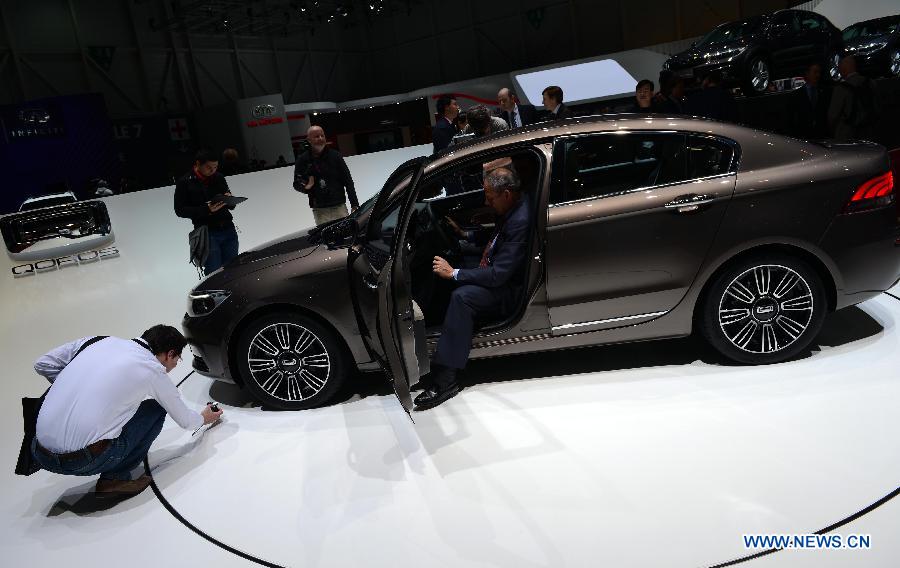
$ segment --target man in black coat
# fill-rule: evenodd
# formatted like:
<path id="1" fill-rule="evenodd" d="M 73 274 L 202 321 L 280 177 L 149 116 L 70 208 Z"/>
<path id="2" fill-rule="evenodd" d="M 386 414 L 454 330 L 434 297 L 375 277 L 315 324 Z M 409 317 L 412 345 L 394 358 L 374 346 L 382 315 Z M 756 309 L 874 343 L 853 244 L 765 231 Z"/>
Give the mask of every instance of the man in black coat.
<path id="1" fill-rule="evenodd" d="M 487 242 L 476 268 L 454 268 L 442 257 L 433 257 L 433 272 L 442 278 L 455 281 L 460 285 L 452 292 L 443 325 L 442 331 L 432 363 L 431 385 L 415 399 L 417 409 L 422 410 L 436 406 L 458 394 L 459 388 L 456 379 L 456 372 L 466 366 L 472 342 L 476 320 L 493 319 L 510 316 L 524 290 L 530 231 L 532 223 L 530 201 L 522 192 L 519 178 L 511 168 L 501 167 L 488 172 L 484 180 L 485 203 L 499 215 L 496 232 Z"/>
<path id="2" fill-rule="evenodd" d="M 496 109 L 495 114 L 506 122 L 509 129 L 515 129 L 536 122 L 536 111 L 534 106 L 529 104 L 520 104 L 517 99 L 508 88 L 503 88 L 498 93 L 498 100 L 499 108 Z"/>
<path id="3" fill-rule="evenodd" d="M 310 148 L 296 156 L 293 187 L 296 191 L 307 194 L 316 226 L 349 216 L 345 200 L 349 199 L 353 211 L 359 206 L 352 176 L 340 152 L 327 146 L 325 134 L 321 126 L 314 125 L 310 127 L 307 133 Z"/>
<path id="4" fill-rule="evenodd" d="M 455 122 L 460 110 L 455 98 L 446 95 L 439 98 L 436 104 L 438 117 L 432 130 L 433 148 L 433 152 L 435 153 L 449 146 L 453 137 L 458 133 Z"/>
<path id="5" fill-rule="evenodd" d="M 824 139 L 829 137 L 828 122 L 828 110 L 832 92 L 821 84 L 822 72 L 822 66 L 818 63 L 813 63 L 808 67 L 804 76 L 805 84 L 790 94 L 788 102 L 789 118 L 788 134 L 805 139 Z"/>
<path id="6" fill-rule="evenodd" d="M 197 155 L 191 172 L 177 181 L 174 196 L 174 209 L 177 216 L 191 219 L 195 228 L 206 225 L 209 231 L 209 252 L 204 267 L 204 273 L 208 275 L 237 256 L 239 244 L 231 212 L 234 206 L 229 206 L 215 197 L 231 195 L 225 177 L 218 172 L 218 158 L 208 150 L 200 150 Z"/>
<path id="7" fill-rule="evenodd" d="M 563 102 L 563 90 L 557 86 L 549 86 L 542 91 L 543 104 L 546 110 L 543 120 L 553 120 L 567 118 L 574 116 L 568 107 Z"/>
<path id="8" fill-rule="evenodd" d="M 704 117 L 727 122 L 736 122 L 738 118 L 737 113 L 737 107 L 734 97 L 731 92 L 722 87 L 722 76 L 720 72 L 712 71 L 704 78 L 701 89 L 690 93 L 685 104 L 685 113 L 691 115 Z"/>

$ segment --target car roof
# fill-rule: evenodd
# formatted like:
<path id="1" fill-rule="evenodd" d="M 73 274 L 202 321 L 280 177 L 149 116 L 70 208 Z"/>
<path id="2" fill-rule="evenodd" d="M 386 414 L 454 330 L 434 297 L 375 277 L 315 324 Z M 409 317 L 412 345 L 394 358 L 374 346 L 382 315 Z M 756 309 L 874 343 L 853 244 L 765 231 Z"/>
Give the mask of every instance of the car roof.
<path id="1" fill-rule="evenodd" d="M 689 131 L 712 134 L 732 138 L 741 131 L 747 131 L 745 127 L 700 117 L 659 114 L 631 114 L 624 113 L 583 116 L 532 124 L 518 129 L 502 131 L 488 136 L 467 141 L 458 145 L 452 145 L 433 155 L 426 167 L 431 170 L 459 157 L 478 153 L 489 149 L 528 143 L 560 136 L 577 135 L 628 130 L 648 130 Z"/>

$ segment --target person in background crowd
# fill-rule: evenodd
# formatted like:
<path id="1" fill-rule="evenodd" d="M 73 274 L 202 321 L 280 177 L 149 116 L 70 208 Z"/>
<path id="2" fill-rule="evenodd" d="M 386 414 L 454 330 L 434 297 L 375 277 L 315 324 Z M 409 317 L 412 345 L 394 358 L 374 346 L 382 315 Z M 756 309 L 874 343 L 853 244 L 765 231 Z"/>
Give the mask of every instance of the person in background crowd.
<path id="1" fill-rule="evenodd" d="M 230 261 L 237 256 L 239 245 L 238 237 L 230 210 L 235 206 L 229 206 L 215 197 L 232 195 L 224 176 L 218 172 L 218 160 L 209 150 L 200 150 L 196 156 L 192 171 L 177 181 L 174 196 L 174 207 L 176 215 L 183 218 L 190 218 L 195 228 L 205 225 L 209 228 L 209 251 L 203 272 L 208 275 Z"/>
<path id="2" fill-rule="evenodd" d="M 648 79 L 642 79 L 637 83 L 635 91 L 635 99 L 634 103 L 627 107 L 623 112 L 634 113 L 650 113 L 654 112 L 654 83 Z"/>
<path id="3" fill-rule="evenodd" d="M 200 412 L 189 409 L 182 400 L 180 393 L 167 374 L 177 366 L 187 341 L 176 328 L 160 324 L 145 331 L 140 338 L 130 340 L 113 337 L 83 338 L 57 347 L 39 358 L 34 365 L 35 371 L 52 383 L 37 417 L 36 434 L 30 449 L 34 459 L 44 470 L 65 475 L 91 476 L 99 474 L 95 492 L 101 497 L 137 495 L 149 485 L 150 477 L 146 474 L 132 480 L 130 472 L 140 465 L 161 430 L 167 413 L 182 428 L 194 430 L 218 420 L 223 412 L 208 405 Z"/>
<path id="4" fill-rule="evenodd" d="M 668 74 L 665 78 L 665 82 L 660 84 L 661 100 L 658 112 L 666 114 L 685 114 L 684 100 L 685 92 L 684 79 L 673 74 Z"/>
<path id="5" fill-rule="evenodd" d="M 684 105 L 686 113 L 695 116 L 699 116 L 729 122 L 736 122 L 738 117 L 737 106 L 733 94 L 722 86 L 722 74 L 717 71 L 712 71 L 706 75 L 702 83 L 702 88 L 691 93 Z"/>
<path id="6" fill-rule="evenodd" d="M 460 111 L 456 99 L 446 94 L 438 99 L 436 105 L 438 117 L 432 130 L 433 152 L 437 152 L 449 146 L 453 137 L 458 133 L 454 123 Z"/>
<path id="7" fill-rule="evenodd" d="M 504 120 L 510 129 L 518 128 L 536 122 L 536 111 L 534 106 L 529 104 L 519 104 L 516 97 L 512 93 L 509 88 L 504 88 L 499 91 L 497 96 L 499 106 L 496 110 L 495 114 Z"/>
<path id="8" fill-rule="evenodd" d="M 283 155 L 279 155 L 276 161 L 275 166 L 276 167 L 283 167 L 288 165 L 287 161 Z"/>
<path id="9" fill-rule="evenodd" d="M 468 120 L 467 113 L 461 111 L 458 115 L 455 124 L 458 133 L 463 132 L 468 125 Z"/>
<path id="10" fill-rule="evenodd" d="M 545 120 L 551 120 L 569 118 L 573 116 L 571 111 L 566 106 L 563 102 L 563 90 L 557 86 L 548 86 L 542 92 L 543 104 L 546 110 Z"/>
<path id="11" fill-rule="evenodd" d="M 474 138 L 478 138 L 509 129 L 508 125 L 502 118 L 492 115 L 486 106 L 482 105 L 476 105 L 468 109 L 467 114 L 467 126 L 462 134 L 474 134 Z"/>
<path id="12" fill-rule="evenodd" d="M 807 139 L 825 139 L 829 135 L 827 115 L 832 91 L 822 85 L 822 65 L 818 63 L 812 63 L 807 69 L 804 76 L 805 84 L 789 95 L 790 99 L 788 103 L 790 127 L 788 133 L 794 136 Z"/>
<path id="13" fill-rule="evenodd" d="M 222 154 L 222 160 L 218 169 L 219 173 L 225 176 L 229 176 L 246 173 L 249 169 L 240 162 L 237 150 L 233 148 L 226 148 Z"/>
<path id="14" fill-rule="evenodd" d="M 839 62 L 839 70 L 843 80 L 834 87 L 828 111 L 828 123 L 833 139 L 840 141 L 845 141 L 861 139 L 871 140 L 874 134 L 874 128 L 878 117 L 877 90 L 873 81 L 858 73 L 855 58 L 851 56 L 846 56 Z"/>
<path id="15" fill-rule="evenodd" d="M 293 186 L 296 191 L 307 194 L 316 225 L 319 225 L 348 216 L 346 201 L 348 197 L 353 211 L 359 207 L 353 179 L 342 155 L 336 150 L 327 146 L 325 134 L 321 126 L 314 125 L 309 128 L 306 136 L 311 148 L 298 155 L 295 165 Z"/>

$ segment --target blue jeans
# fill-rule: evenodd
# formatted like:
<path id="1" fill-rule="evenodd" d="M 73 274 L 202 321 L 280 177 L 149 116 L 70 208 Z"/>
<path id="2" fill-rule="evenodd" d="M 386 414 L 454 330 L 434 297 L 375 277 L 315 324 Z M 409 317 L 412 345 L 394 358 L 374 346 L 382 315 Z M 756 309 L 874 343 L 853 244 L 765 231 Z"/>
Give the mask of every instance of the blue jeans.
<path id="1" fill-rule="evenodd" d="M 228 228 L 209 229 L 209 253 L 204 268 L 204 272 L 207 276 L 233 259 L 238 255 L 238 246 L 239 246 L 237 233 L 234 227 L 226 227 Z"/>
<path id="2" fill-rule="evenodd" d="M 120 480 L 131 480 L 130 472 L 138 466 L 147 454 L 153 442 L 160 433 L 167 413 L 157 401 L 150 399 L 142 402 L 134 416 L 125 424 L 120 435 L 100 454 L 94 456 L 86 449 L 80 451 L 83 455 L 62 462 L 57 455 L 48 455 L 36 448 L 37 438 L 33 440 L 31 450 L 33 457 L 45 470 L 64 475 L 91 476 L 99 473 L 101 479 Z"/>

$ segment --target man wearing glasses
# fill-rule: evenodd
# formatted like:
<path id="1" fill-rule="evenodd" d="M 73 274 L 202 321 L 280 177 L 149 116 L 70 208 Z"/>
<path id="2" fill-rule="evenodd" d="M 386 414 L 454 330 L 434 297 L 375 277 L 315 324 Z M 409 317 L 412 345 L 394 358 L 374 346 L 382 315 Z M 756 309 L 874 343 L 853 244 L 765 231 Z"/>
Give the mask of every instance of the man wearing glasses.
<path id="1" fill-rule="evenodd" d="M 129 340 L 113 337 L 82 338 L 53 349 L 35 362 L 34 370 L 52 383 L 37 417 L 36 432 L 31 449 L 33 458 L 44 470 L 65 475 L 89 476 L 100 474 L 95 490 L 98 496 L 129 496 L 138 494 L 149 485 L 150 476 L 144 475 L 132 480 L 131 471 L 140 465 L 160 431 L 167 413 L 182 428 L 193 430 L 216 421 L 223 412 L 208 405 L 200 413 L 188 408 L 168 375 L 177 365 L 186 342 L 182 334 L 172 326 L 156 325 L 143 333 L 141 337 Z"/>

